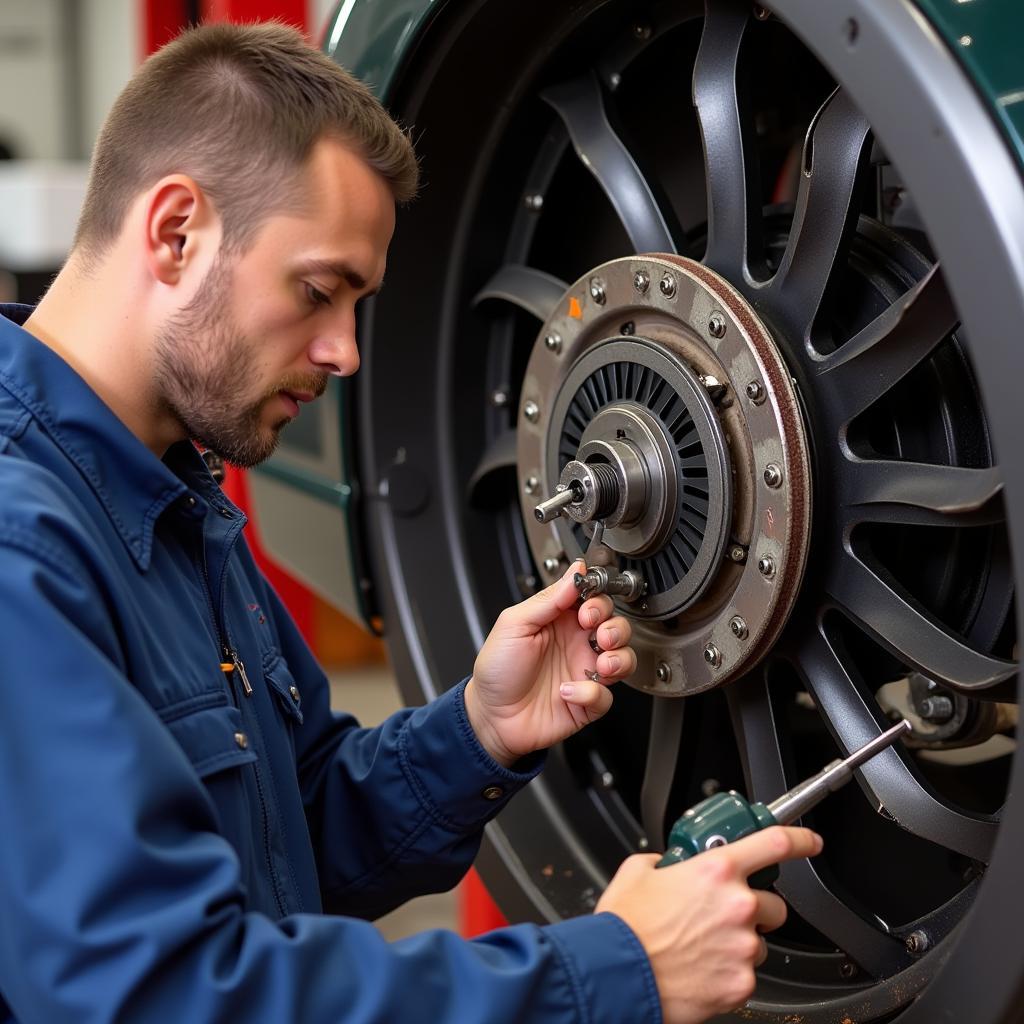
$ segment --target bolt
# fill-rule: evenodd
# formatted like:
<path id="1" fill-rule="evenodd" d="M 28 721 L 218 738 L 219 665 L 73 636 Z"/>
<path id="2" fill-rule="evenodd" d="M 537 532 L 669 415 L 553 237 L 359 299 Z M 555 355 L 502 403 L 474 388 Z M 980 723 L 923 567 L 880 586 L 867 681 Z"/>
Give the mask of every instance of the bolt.
<path id="1" fill-rule="evenodd" d="M 666 662 L 659 662 L 656 669 L 656 676 L 659 682 L 664 683 L 670 682 L 672 673 L 671 668 Z"/>
<path id="2" fill-rule="evenodd" d="M 524 415 L 530 423 L 535 423 L 538 421 L 540 414 L 540 410 L 538 404 L 534 401 L 531 400 L 526 402 L 523 408 Z"/>
<path id="3" fill-rule="evenodd" d="M 544 197 L 540 194 L 529 194 L 524 197 L 524 204 L 527 209 L 533 212 L 537 212 L 541 210 L 544 203 Z"/>
<path id="4" fill-rule="evenodd" d="M 524 483 L 524 492 L 528 495 L 533 495 L 539 490 L 539 479 L 535 476 L 529 476 Z"/>
<path id="5" fill-rule="evenodd" d="M 642 294 L 647 292 L 650 284 L 650 278 L 648 273 L 643 270 L 638 270 L 634 275 L 633 283 L 635 290 Z"/>
<path id="6" fill-rule="evenodd" d="M 497 408 L 502 408 L 507 406 L 509 401 L 509 395 L 504 389 L 497 389 L 491 393 L 491 404 Z"/>
<path id="7" fill-rule="evenodd" d="M 620 333 L 625 336 L 633 336 L 635 333 L 635 324 L 633 321 L 629 321 L 621 325 L 620 329 Z"/>
<path id="8" fill-rule="evenodd" d="M 749 631 L 745 620 L 739 616 L 735 616 L 730 621 L 730 629 L 734 636 L 741 640 L 746 639 Z"/>
<path id="9" fill-rule="evenodd" d="M 783 474 L 781 469 L 777 464 L 771 463 L 766 466 L 763 475 L 764 480 L 768 487 L 775 489 L 781 486 L 783 479 Z"/>
<path id="10" fill-rule="evenodd" d="M 557 332 L 553 332 L 545 337 L 544 342 L 547 349 L 556 354 L 560 354 L 562 347 L 562 341 L 561 337 Z"/>
<path id="11" fill-rule="evenodd" d="M 769 578 L 774 577 L 776 570 L 776 566 L 773 558 L 769 556 L 762 556 L 758 562 L 758 570 L 764 577 Z"/>
<path id="12" fill-rule="evenodd" d="M 606 295 L 603 283 L 598 278 L 592 278 L 589 285 L 589 289 L 591 297 L 598 305 L 604 305 L 606 301 Z"/>
<path id="13" fill-rule="evenodd" d="M 920 713 L 922 718 L 931 722 L 941 723 L 949 721 L 953 716 L 955 709 L 953 702 L 947 695 L 936 695 L 924 698 L 920 705 Z"/>
<path id="14" fill-rule="evenodd" d="M 746 550 L 740 545 L 736 544 L 731 546 L 728 552 L 729 559 L 735 563 L 741 564 L 746 561 L 747 554 Z"/>
<path id="15" fill-rule="evenodd" d="M 746 385 L 745 392 L 748 398 L 753 404 L 758 405 L 762 404 L 765 400 L 766 396 L 766 390 L 760 381 L 755 380 L 750 382 Z"/>
<path id="16" fill-rule="evenodd" d="M 613 775 L 609 770 L 602 773 L 600 780 L 603 787 L 610 790 L 614 785 L 615 780 Z"/>
<path id="17" fill-rule="evenodd" d="M 905 941 L 905 946 L 909 954 L 916 956 L 920 955 L 927 951 L 931 944 L 930 937 L 926 931 L 919 929 L 909 934 Z"/>
<path id="18" fill-rule="evenodd" d="M 722 656 L 720 650 L 713 644 L 708 644 L 704 649 L 704 659 L 711 667 L 716 668 L 720 667 L 722 663 Z"/>
<path id="19" fill-rule="evenodd" d="M 760 4 L 753 4 L 753 14 L 755 18 L 760 21 L 765 21 L 769 19 L 771 15 L 770 11 Z"/>
<path id="20" fill-rule="evenodd" d="M 857 968 L 855 964 L 849 960 L 845 960 L 840 964 L 839 972 L 842 978 L 847 979 L 852 979 L 857 973 Z"/>
<path id="21" fill-rule="evenodd" d="M 642 23 L 638 23 L 633 26 L 633 33 L 636 38 L 642 40 L 646 40 L 651 37 L 652 31 L 650 26 Z"/>
<path id="22" fill-rule="evenodd" d="M 661 292 L 664 297 L 670 299 L 676 295 L 676 282 L 673 276 L 669 274 L 665 274 L 661 280 L 659 286 Z"/>
<path id="23" fill-rule="evenodd" d="M 712 337 L 719 339 L 725 335 L 727 328 L 727 324 L 723 316 L 720 313 L 716 312 L 711 315 L 708 324 L 708 330 Z"/>
<path id="24" fill-rule="evenodd" d="M 555 557 L 549 557 L 544 560 L 543 567 L 549 573 L 553 574 L 559 571 L 560 565 L 560 559 Z"/>

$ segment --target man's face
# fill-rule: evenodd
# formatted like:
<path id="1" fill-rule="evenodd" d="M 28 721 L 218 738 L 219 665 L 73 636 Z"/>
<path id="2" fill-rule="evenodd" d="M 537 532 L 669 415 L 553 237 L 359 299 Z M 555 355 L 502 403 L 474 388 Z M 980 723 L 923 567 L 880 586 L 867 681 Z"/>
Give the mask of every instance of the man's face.
<path id="1" fill-rule="evenodd" d="M 237 466 L 252 467 L 272 455 L 281 429 L 299 413 L 299 403 L 322 396 L 330 376 L 353 374 L 360 364 L 355 335 L 355 303 L 378 288 L 383 278 L 387 247 L 394 229 L 394 205 L 389 188 L 377 173 L 338 142 L 324 140 L 316 145 L 305 173 L 308 186 L 302 211 L 272 215 L 261 225 L 253 242 L 239 257 L 221 253 L 191 301 L 163 324 L 155 340 L 155 377 L 158 399 L 190 437 Z"/>

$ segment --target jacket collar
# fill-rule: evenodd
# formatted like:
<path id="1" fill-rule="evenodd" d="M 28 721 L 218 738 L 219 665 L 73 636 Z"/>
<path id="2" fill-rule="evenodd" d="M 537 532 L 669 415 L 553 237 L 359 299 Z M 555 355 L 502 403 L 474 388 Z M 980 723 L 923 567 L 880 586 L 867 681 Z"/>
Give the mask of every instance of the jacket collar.
<path id="1" fill-rule="evenodd" d="M 138 439 L 71 366 L 22 327 L 33 310 L 29 305 L 0 304 L 0 385 L 25 407 L 75 466 L 96 495 L 139 568 L 145 572 L 151 561 L 154 525 L 159 517 L 174 501 L 192 490 L 208 502 L 216 495 L 221 505 L 229 505 L 190 441 L 171 446 L 163 462 Z"/>

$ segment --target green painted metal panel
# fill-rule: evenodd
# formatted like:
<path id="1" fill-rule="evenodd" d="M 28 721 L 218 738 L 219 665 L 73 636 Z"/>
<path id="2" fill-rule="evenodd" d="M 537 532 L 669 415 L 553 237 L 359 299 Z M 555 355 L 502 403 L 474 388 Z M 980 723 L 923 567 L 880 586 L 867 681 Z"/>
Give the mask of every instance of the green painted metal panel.
<path id="1" fill-rule="evenodd" d="M 1018 161 L 1024 168 L 1024 2 L 1020 0 L 918 0 L 919 7 L 966 69 L 985 101 L 993 111 L 1013 148 Z"/>

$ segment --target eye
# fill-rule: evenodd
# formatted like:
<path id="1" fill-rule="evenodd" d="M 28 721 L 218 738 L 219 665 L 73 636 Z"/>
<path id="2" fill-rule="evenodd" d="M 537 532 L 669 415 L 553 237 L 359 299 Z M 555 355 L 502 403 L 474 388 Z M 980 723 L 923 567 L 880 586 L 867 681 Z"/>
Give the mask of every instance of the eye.
<path id="1" fill-rule="evenodd" d="M 327 305 L 331 305 L 331 298 L 326 294 L 307 282 L 305 287 L 308 300 L 312 305 L 317 307 Z"/>

